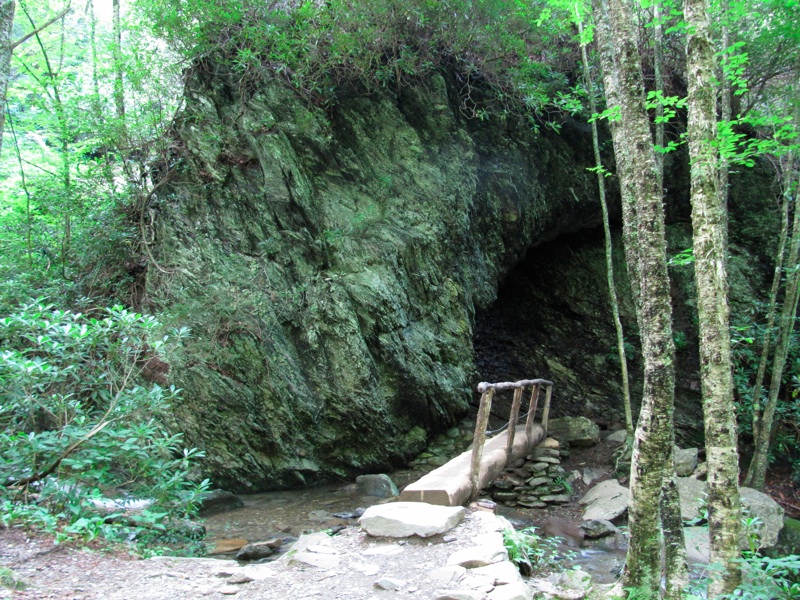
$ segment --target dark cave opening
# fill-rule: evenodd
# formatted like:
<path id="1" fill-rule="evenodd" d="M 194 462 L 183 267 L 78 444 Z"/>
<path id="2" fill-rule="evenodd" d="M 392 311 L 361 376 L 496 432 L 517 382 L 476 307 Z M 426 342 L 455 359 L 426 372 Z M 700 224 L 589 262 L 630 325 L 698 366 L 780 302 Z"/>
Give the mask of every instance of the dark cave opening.
<path id="1" fill-rule="evenodd" d="M 529 378 L 544 378 L 554 382 L 551 416 L 586 416 L 605 428 L 614 428 L 624 423 L 621 380 L 615 333 L 609 306 L 603 231 L 598 227 L 560 236 L 551 242 L 530 248 L 523 259 L 510 271 L 500 286 L 494 303 L 476 313 L 473 342 L 480 381 L 513 381 Z M 679 345 L 676 355 L 676 424 L 679 439 L 696 439 L 702 428 L 695 343 Z M 634 415 L 638 412 L 642 382 L 641 378 L 642 364 L 632 296 L 629 288 L 621 239 L 614 233 L 613 260 L 630 373 Z M 691 313 L 685 292 L 685 273 L 673 275 L 674 330 L 681 339 L 695 340 L 690 322 Z M 497 419 L 507 418 L 511 397 L 499 396 L 492 412 Z"/>
<path id="2" fill-rule="evenodd" d="M 477 313 L 474 334 L 476 365 L 482 381 L 514 381 L 527 378 L 544 378 L 554 381 L 552 416 L 584 415 L 608 426 L 623 421 L 619 364 L 615 349 L 615 335 L 609 314 L 602 229 L 596 228 L 562 236 L 551 242 L 529 249 L 525 257 L 510 271 L 498 290 L 497 299 L 491 306 Z M 632 304 L 623 301 L 623 320 L 631 328 Z M 620 247 L 615 265 L 620 283 L 625 281 Z M 496 412 L 508 411 L 501 403 Z M 621 294 L 624 300 L 630 294 Z"/>

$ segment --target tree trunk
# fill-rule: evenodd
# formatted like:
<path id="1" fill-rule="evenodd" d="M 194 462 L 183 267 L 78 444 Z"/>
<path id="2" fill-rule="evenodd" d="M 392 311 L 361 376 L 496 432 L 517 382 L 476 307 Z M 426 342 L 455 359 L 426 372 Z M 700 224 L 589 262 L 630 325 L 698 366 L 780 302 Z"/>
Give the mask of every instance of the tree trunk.
<path id="1" fill-rule="evenodd" d="M 626 446 L 631 447 L 634 433 L 627 359 L 624 346 L 624 332 L 620 317 L 619 305 L 615 281 L 612 248 L 612 239 L 609 218 L 609 214 L 605 190 L 605 175 L 600 150 L 597 120 L 593 120 L 591 124 L 592 130 L 592 137 L 599 198 L 601 204 L 604 234 L 607 282 L 609 293 L 609 301 L 615 328 L 618 355 L 621 367 L 621 383 L 623 395 L 623 404 L 627 433 Z M 590 111 L 592 115 L 597 114 L 597 107 L 594 95 L 594 84 L 591 74 L 586 44 L 584 37 L 583 20 L 576 5 L 576 19 L 581 39 L 581 47 L 584 78 L 589 100 Z"/>
<path id="2" fill-rule="evenodd" d="M 632 6 L 623 0 L 596 0 L 595 12 L 607 94 L 610 86 L 620 109 L 620 119 L 612 131 L 623 202 L 623 216 L 626 252 L 633 287 L 638 298 L 637 309 L 644 362 L 644 385 L 642 403 L 633 450 L 630 488 L 629 525 L 631 537 L 623 579 L 623 587 L 635 589 L 645 597 L 659 597 L 662 577 L 662 522 L 674 522 L 675 515 L 669 513 L 662 521 L 662 511 L 675 511 L 675 502 L 662 502 L 662 491 L 666 481 L 674 476 L 672 457 L 674 395 L 674 347 L 671 322 L 670 286 L 667 269 L 665 231 L 662 195 L 646 107 L 643 79 L 632 17 Z M 682 531 L 676 531 L 675 536 L 682 538 Z"/>
<path id="3" fill-rule="evenodd" d="M 725 227 L 726 223 L 720 202 L 718 171 L 715 72 L 714 49 L 709 30 L 707 0 L 684 0 L 684 15 L 687 23 L 688 135 L 691 176 L 691 196 L 695 274 L 698 303 L 700 365 L 705 427 L 705 445 L 708 467 L 708 501 L 711 563 L 722 564 L 723 571 L 713 574 L 708 596 L 714 597 L 733 592 L 742 579 L 738 561 L 740 557 L 741 514 L 738 484 L 738 457 L 730 348 L 728 290 L 726 268 Z"/>
<path id="4" fill-rule="evenodd" d="M 11 60 L 13 51 L 12 32 L 16 5 L 15 0 L 0 0 L 0 154 L 2 151 L 2 146 L 5 121 L 7 91 L 10 83 L 11 73 Z"/>
<path id="5" fill-rule="evenodd" d="M 113 91 L 117 117 L 120 122 L 120 131 L 124 126 L 125 108 L 122 54 L 120 8 L 120 0 L 113 0 L 112 4 L 113 8 L 113 55 L 115 74 Z"/>

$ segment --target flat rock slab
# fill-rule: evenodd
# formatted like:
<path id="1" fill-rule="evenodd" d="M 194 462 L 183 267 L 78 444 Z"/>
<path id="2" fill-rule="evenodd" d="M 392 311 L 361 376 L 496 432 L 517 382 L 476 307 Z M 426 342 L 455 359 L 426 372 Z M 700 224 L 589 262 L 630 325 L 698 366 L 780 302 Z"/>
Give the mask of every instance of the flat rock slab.
<path id="1" fill-rule="evenodd" d="M 443 533 L 455 527 L 463 518 L 466 511 L 462 506 L 453 507 L 433 505 L 421 502 L 398 502 L 373 506 L 367 509 L 359 520 L 361 527 L 369 534 L 373 536 L 402 538 L 416 535 L 423 538 Z"/>
<path id="2" fill-rule="evenodd" d="M 601 482 L 586 493 L 579 503 L 587 506 L 583 516 L 583 521 L 600 520 L 611 521 L 625 513 L 629 504 L 630 493 L 628 489 L 620 485 L 616 479 Z"/>

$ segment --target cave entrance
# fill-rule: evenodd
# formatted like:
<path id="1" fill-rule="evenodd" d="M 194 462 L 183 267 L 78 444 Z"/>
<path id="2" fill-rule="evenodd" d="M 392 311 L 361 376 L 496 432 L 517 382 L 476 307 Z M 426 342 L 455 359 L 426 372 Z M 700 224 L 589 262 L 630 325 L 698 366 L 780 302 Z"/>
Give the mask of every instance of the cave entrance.
<path id="1" fill-rule="evenodd" d="M 618 360 L 616 356 L 615 335 L 608 305 L 603 232 L 598 228 L 562 236 L 555 240 L 529 249 L 525 256 L 507 275 L 500 285 L 496 301 L 490 306 L 476 313 L 473 341 L 480 381 L 515 381 L 531 376 L 554 381 L 552 417 L 583 415 L 607 427 L 624 422 Z M 631 319 L 624 316 L 634 314 L 630 294 L 619 293 L 626 332 L 633 332 Z M 492 412 L 497 421 L 507 420 L 511 407 L 510 399 L 499 397 Z M 624 278 L 623 254 L 620 247 L 615 253 L 615 269 L 619 280 Z M 476 395 L 474 402 L 475 409 L 479 400 Z M 637 372 L 633 363 L 631 371 Z"/>

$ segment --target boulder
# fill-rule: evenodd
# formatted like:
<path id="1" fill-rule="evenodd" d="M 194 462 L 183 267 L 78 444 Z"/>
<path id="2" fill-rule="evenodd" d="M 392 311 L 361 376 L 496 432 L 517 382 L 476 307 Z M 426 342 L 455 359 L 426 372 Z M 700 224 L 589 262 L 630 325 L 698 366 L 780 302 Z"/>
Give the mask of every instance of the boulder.
<path id="1" fill-rule="evenodd" d="M 758 534 L 760 548 L 768 548 L 774 546 L 778 541 L 779 534 L 783 526 L 783 519 L 784 511 L 771 497 L 756 490 L 743 487 L 740 491 L 743 511 L 748 516 L 759 519 L 754 531 Z M 678 478 L 678 489 L 681 501 L 681 513 L 684 520 L 690 521 L 700 516 L 699 512 L 705 501 L 706 489 L 706 483 L 689 477 Z M 742 539 L 742 548 L 748 548 L 747 539 Z"/>
<path id="2" fill-rule="evenodd" d="M 685 527 L 684 532 L 685 544 L 687 556 L 687 561 L 691 564 L 705 564 L 709 563 L 710 547 L 709 535 L 707 527 L 701 527 L 695 526 L 693 527 Z"/>
<path id="3" fill-rule="evenodd" d="M 751 488 L 740 488 L 740 493 L 743 511 L 747 515 L 758 518 L 759 522 L 755 528 L 758 536 L 760 547 L 765 548 L 775 546 L 778 542 L 780 532 L 784 525 L 784 509 L 768 495 Z"/>
<path id="4" fill-rule="evenodd" d="M 625 513 L 628 507 L 630 494 L 629 490 L 621 485 L 616 479 L 604 481 L 595 486 L 584 495 L 579 502 L 586 506 L 583 516 L 583 521 L 600 520 L 612 521 Z"/>
<path id="5" fill-rule="evenodd" d="M 585 417 L 564 417 L 550 420 L 548 424 L 548 434 L 562 442 L 567 442 L 571 445 L 577 447 L 590 447 L 596 445 L 600 438 L 599 426 Z"/>
<path id="6" fill-rule="evenodd" d="M 200 499 L 199 515 L 203 517 L 240 508 L 244 506 L 243 501 L 236 495 L 228 491 L 220 489 L 215 489 L 202 493 Z"/>
<path id="7" fill-rule="evenodd" d="M 698 449 L 696 448 L 681 449 L 676 447 L 674 457 L 676 473 L 678 477 L 685 477 L 691 475 L 697 466 L 698 462 Z"/>
<path id="8" fill-rule="evenodd" d="M 585 532 L 585 536 L 590 539 L 596 539 L 614 534 L 620 531 L 614 524 L 607 520 L 598 520 L 593 520 L 585 521 L 579 526 Z"/>
<path id="9" fill-rule="evenodd" d="M 690 477 L 677 477 L 677 486 L 680 498 L 681 512 L 681 518 L 685 521 L 692 521 L 704 516 L 700 514 L 701 508 L 705 506 L 706 490 L 706 483 Z"/>
<path id="10" fill-rule="evenodd" d="M 622 430 L 617 430 L 610 434 L 606 439 L 609 442 L 621 444 L 625 442 L 627 435 L 627 430 L 621 429 Z"/>
<path id="11" fill-rule="evenodd" d="M 356 478 L 356 483 L 359 491 L 366 496 L 372 496 L 382 498 L 387 498 L 399 496 L 399 490 L 389 476 L 385 474 L 370 474 L 368 475 L 362 475 Z"/>
<path id="12" fill-rule="evenodd" d="M 774 557 L 794 555 L 800 555 L 800 520 L 787 517 L 784 517 L 784 525 L 778 537 L 778 542 L 775 547 L 770 549 L 769 555 Z"/>
<path id="13" fill-rule="evenodd" d="M 369 534 L 375 536 L 398 537 L 409 537 L 413 535 L 424 537 L 443 533 L 455 527 L 463 518 L 466 511 L 463 507 L 438 506 L 420 502 L 397 502 L 388 504 L 373 506 L 367 509 L 359 520 L 361 527 Z"/>

